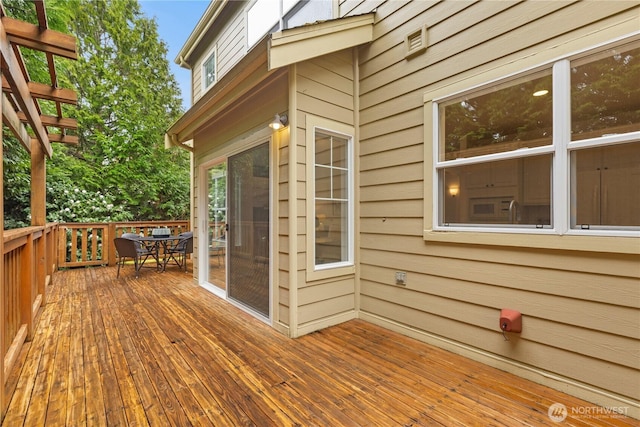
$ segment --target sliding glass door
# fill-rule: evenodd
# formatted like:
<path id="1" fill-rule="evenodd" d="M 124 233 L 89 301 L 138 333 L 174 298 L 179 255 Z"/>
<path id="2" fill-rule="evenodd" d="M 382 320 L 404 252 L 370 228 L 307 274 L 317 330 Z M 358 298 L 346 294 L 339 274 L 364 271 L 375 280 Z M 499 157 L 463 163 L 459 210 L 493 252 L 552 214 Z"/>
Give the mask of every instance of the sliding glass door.
<path id="1" fill-rule="evenodd" d="M 269 143 L 264 143 L 254 148 L 228 158 L 228 196 L 226 232 L 228 271 L 227 296 L 266 317 L 270 315 L 269 256 L 270 251 L 269 232 L 270 203 L 269 186 Z"/>

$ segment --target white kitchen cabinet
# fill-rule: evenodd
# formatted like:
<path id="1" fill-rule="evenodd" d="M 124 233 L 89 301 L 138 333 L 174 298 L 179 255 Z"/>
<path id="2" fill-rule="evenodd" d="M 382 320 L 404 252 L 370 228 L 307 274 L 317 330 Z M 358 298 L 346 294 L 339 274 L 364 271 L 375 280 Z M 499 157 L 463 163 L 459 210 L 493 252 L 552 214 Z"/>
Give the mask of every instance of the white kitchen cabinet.
<path id="1" fill-rule="evenodd" d="M 575 225 L 584 227 L 595 225 L 620 226 L 640 226 L 640 143 L 633 143 L 614 146 L 581 150 L 574 152 L 572 159 L 575 163 L 574 169 L 576 178 L 574 192 L 576 207 Z"/>

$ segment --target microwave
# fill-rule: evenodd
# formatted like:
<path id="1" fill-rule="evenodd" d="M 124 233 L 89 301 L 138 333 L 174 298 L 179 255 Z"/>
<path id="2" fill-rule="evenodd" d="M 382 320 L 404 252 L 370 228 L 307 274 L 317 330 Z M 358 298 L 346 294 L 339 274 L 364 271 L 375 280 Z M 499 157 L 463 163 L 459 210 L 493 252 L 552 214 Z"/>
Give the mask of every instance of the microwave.
<path id="1" fill-rule="evenodd" d="M 485 197 L 471 198 L 469 201 L 469 219 L 473 222 L 485 222 L 508 223 L 510 218 L 510 206 L 515 197 L 512 196 L 506 196 L 502 197 Z"/>

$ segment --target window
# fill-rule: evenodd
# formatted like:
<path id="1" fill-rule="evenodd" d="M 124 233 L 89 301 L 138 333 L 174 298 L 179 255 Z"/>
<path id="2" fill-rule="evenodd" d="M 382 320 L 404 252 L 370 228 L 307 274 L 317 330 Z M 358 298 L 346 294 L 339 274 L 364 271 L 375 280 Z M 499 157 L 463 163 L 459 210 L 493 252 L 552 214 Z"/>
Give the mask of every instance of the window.
<path id="1" fill-rule="evenodd" d="M 274 31 L 278 29 L 280 16 L 279 3 L 272 0 L 257 0 L 249 9 L 247 13 L 247 22 L 248 46 L 251 47 L 258 41 L 268 32 Z"/>
<path id="2" fill-rule="evenodd" d="M 207 89 L 215 83 L 216 79 L 216 55 L 214 50 L 208 58 L 204 61 L 202 68 L 202 73 L 203 89 Z"/>
<path id="3" fill-rule="evenodd" d="M 314 192 L 315 206 L 314 210 L 315 226 L 315 266 L 322 266 L 350 262 L 350 246 L 349 237 L 351 233 L 350 204 L 350 137 L 333 133 L 317 128 L 315 132 Z"/>
<path id="4" fill-rule="evenodd" d="M 249 49 L 262 38 L 265 34 L 281 30 L 300 26 L 317 21 L 332 19 L 334 14 L 333 9 L 333 0 L 257 0 L 247 9 L 247 44 Z"/>
<path id="5" fill-rule="evenodd" d="M 353 175 L 353 149 L 352 128 L 322 119 L 308 116 L 307 121 L 308 128 L 307 135 L 311 142 L 307 151 L 308 173 L 307 178 L 310 183 L 308 187 L 307 202 L 308 219 L 307 228 L 311 231 L 307 233 L 309 254 L 308 273 L 321 271 L 327 274 L 342 274 L 353 269 L 354 238 Z"/>
<path id="6" fill-rule="evenodd" d="M 283 18 L 284 24 L 284 28 L 292 28 L 301 26 L 310 23 L 333 19 L 333 0 L 305 0 L 297 2 L 290 0 L 285 2 L 285 8 L 288 3 L 295 6 L 284 10 L 285 14 Z"/>
<path id="7" fill-rule="evenodd" d="M 582 229 L 598 229 L 640 227 L 640 138 L 637 132 L 640 128 L 640 42 L 632 46 L 602 52 L 571 62 L 571 140 L 569 144 L 571 172 L 571 198 L 572 202 L 571 227 Z"/>
<path id="8" fill-rule="evenodd" d="M 625 233 L 640 230 L 640 152 L 640 88 L 637 83 L 640 67 L 640 41 L 577 57 L 564 59 L 529 72 L 458 94 L 433 101 L 435 148 L 434 229 L 439 230 L 547 230 L 558 233 L 577 232 Z"/>

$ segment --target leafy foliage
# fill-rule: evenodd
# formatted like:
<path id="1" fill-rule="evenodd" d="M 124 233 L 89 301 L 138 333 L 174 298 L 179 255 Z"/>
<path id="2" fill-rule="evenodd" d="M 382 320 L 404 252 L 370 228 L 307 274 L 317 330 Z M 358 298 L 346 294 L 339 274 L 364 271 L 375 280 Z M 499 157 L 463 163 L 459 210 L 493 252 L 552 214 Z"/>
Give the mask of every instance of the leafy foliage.
<path id="1" fill-rule="evenodd" d="M 52 0 L 47 3 L 49 27 L 72 34 L 78 39 L 78 61 L 56 60 L 61 87 L 74 88 L 78 95 L 78 109 L 65 111 L 65 115 L 78 118 L 80 146 L 55 146 L 53 158 L 47 163 L 47 194 L 48 220 L 85 222 L 133 220 L 185 219 L 189 212 L 189 154 L 177 148 L 164 150 L 164 132 L 181 114 L 179 88 L 169 69 L 166 44 L 159 40 L 156 22 L 143 16 L 137 0 Z M 28 220 L 29 192 L 29 156 L 7 137 L 4 162 L 5 170 L 5 226 L 22 226 Z M 34 22 L 33 6 L 22 0 L 5 0 L 8 15 Z M 38 55 L 24 56 L 29 69 L 45 75 L 31 75 L 31 79 L 49 83 L 46 65 Z"/>

